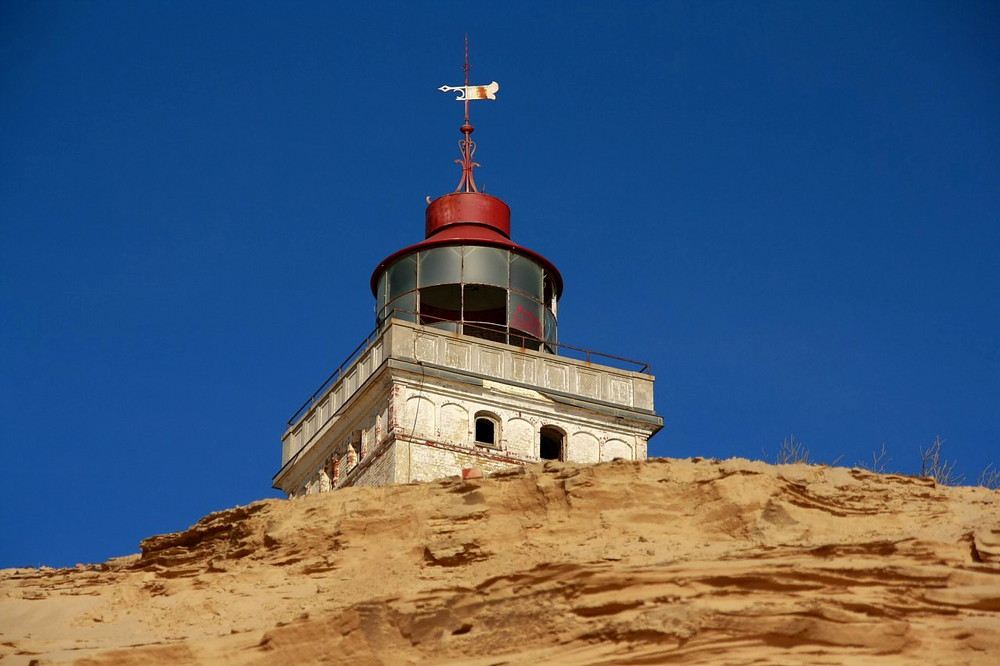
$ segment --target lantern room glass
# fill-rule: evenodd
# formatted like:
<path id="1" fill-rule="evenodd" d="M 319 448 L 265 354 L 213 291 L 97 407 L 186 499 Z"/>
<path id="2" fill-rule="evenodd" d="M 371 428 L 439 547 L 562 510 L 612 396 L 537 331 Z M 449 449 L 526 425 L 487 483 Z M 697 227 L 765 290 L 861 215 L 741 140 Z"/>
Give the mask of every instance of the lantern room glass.
<path id="1" fill-rule="evenodd" d="M 387 301 L 388 276 L 388 272 L 384 272 L 378 282 L 376 290 L 376 312 L 381 319 L 381 317 Z"/>
<path id="2" fill-rule="evenodd" d="M 389 283 L 388 300 L 392 300 L 404 294 L 413 290 L 416 286 L 416 258 L 413 254 L 400 259 L 392 266 L 388 269 Z"/>
<path id="3" fill-rule="evenodd" d="M 507 249 L 483 246 L 446 246 L 420 250 L 396 260 L 379 279 L 376 296 L 379 327 L 389 318 L 394 317 L 489 340 L 553 352 L 557 337 L 556 299 L 551 276 L 534 259 Z"/>
<path id="4" fill-rule="evenodd" d="M 509 283 L 509 251 L 497 248 L 487 247 L 464 247 L 462 278 L 462 283 L 475 283 L 498 286 L 506 288 Z"/>
<path id="5" fill-rule="evenodd" d="M 416 318 L 414 314 L 416 310 L 416 292 L 411 292 L 389 302 L 381 319 L 395 318 L 407 321 L 415 322 Z"/>
<path id="6" fill-rule="evenodd" d="M 417 283 L 419 287 L 447 284 L 457 284 L 461 282 L 462 264 L 462 247 L 448 247 L 432 248 L 418 253 L 418 264 Z"/>
<path id="7" fill-rule="evenodd" d="M 542 283 L 542 268 L 532 260 L 517 254 L 512 254 L 510 264 L 510 284 L 511 288 L 525 293 L 539 300 L 543 298 Z"/>

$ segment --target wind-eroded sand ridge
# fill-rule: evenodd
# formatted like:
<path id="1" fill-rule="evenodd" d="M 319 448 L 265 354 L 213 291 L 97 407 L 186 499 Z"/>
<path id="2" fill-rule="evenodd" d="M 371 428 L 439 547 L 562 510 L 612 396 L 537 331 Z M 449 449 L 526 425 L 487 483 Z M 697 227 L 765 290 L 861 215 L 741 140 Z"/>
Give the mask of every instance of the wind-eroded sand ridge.
<path id="1" fill-rule="evenodd" d="M 188 530 L 144 540 L 142 554 L 76 569 L 12 569 L 0 571 L 0 664 L 203 664 L 536 664 L 750 664 L 996 664 L 1000 654 L 1000 492 L 968 487 L 942 487 L 927 479 L 806 465 L 774 466 L 759 462 L 657 459 L 589 465 L 549 463 L 476 481 L 449 479 L 425 484 L 340 490 L 295 500 L 268 500 L 210 515 Z"/>

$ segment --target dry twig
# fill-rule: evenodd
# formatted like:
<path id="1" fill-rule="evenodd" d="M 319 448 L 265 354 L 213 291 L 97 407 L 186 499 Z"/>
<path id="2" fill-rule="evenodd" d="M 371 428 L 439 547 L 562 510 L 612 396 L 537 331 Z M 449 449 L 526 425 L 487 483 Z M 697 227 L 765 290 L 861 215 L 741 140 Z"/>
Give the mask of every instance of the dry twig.
<path id="1" fill-rule="evenodd" d="M 784 439 L 779 448 L 779 451 L 776 457 L 776 464 L 784 464 L 805 463 L 809 463 L 809 450 L 805 448 L 802 442 L 795 440 L 794 435 L 790 435 L 788 438 Z"/>
<path id="2" fill-rule="evenodd" d="M 996 489 L 1000 488 L 1000 470 L 991 461 L 980 473 L 978 477 L 978 485 L 990 489 Z"/>
<path id="3" fill-rule="evenodd" d="M 933 443 L 925 449 L 920 446 L 921 464 L 921 476 L 933 478 L 939 484 L 952 486 L 960 484 L 964 479 L 964 475 L 958 474 L 955 470 L 955 462 L 941 459 L 941 450 L 943 441 L 940 437 L 936 437 Z"/>
<path id="4" fill-rule="evenodd" d="M 880 450 L 872 452 L 872 462 L 869 464 L 863 461 L 859 461 L 855 466 L 878 474 L 882 474 L 886 473 L 888 464 L 892 461 L 892 457 L 888 457 L 885 443 L 883 443 Z"/>

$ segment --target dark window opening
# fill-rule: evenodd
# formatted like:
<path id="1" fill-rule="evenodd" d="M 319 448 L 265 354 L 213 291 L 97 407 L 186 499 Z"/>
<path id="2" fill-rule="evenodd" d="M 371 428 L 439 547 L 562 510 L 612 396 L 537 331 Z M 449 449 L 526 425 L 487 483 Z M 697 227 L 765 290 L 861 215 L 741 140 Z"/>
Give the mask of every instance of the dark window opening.
<path id="1" fill-rule="evenodd" d="M 421 318 L 420 324 L 433 326 L 443 322 L 455 322 L 461 320 L 461 291 L 459 285 L 443 285 L 424 288 L 419 291 L 420 303 L 419 307 Z"/>
<path id="2" fill-rule="evenodd" d="M 495 445 L 496 437 L 496 424 L 492 419 L 485 417 L 478 417 L 475 422 L 475 441 L 482 444 Z"/>
<path id="3" fill-rule="evenodd" d="M 502 343 L 507 343 L 507 330 L 505 325 L 507 320 L 506 290 L 492 286 L 473 284 L 466 284 L 463 288 L 463 333 L 470 336 Z"/>
<path id="4" fill-rule="evenodd" d="M 540 436 L 540 444 L 539 455 L 542 460 L 564 460 L 563 447 L 563 435 L 558 429 L 547 426 L 541 429 Z"/>
<path id="5" fill-rule="evenodd" d="M 465 321 L 490 323 L 503 325 L 507 323 L 507 295 L 504 289 L 487 285 L 467 284 L 463 287 L 464 297 L 463 308 Z"/>

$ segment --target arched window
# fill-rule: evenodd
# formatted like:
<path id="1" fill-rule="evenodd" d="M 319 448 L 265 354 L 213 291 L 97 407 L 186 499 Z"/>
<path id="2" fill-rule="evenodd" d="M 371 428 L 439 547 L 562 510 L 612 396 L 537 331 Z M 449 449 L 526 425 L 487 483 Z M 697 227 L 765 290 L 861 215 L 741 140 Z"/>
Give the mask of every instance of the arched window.
<path id="1" fill-rule="evenodd" d="M 539 457 L 544 460 L 564 460 L 564 433 L 557 428 L 550 426 L 541 427 L 540 436 Z"/>
<path id="2" fill-rule="evenodd" d="M 474 435 L 475 443 L 480 445 L 492 447 L 498 447 L 499 438 L 499 420 L 495 415 L 485 412 L 478 412 L 475 417 L 475 428 Z"/>

